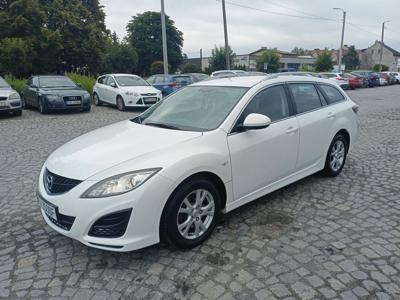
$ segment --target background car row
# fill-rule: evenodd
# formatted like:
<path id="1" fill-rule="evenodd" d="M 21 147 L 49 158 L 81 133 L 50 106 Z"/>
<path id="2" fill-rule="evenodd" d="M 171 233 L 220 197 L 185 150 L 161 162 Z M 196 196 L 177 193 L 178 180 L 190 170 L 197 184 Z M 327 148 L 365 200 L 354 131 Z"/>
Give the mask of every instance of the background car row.
<path id="1" fill-rule="evenodd" d="M 20 95 L 0 76 L 0 112 L 10 112 L 17 116 L 21 116 L 23 107 L 38 109 L 43 114 L 53 111 L 67 111 L 72 110 L 86 112 L 90 112 L 92 96 L 96 106 L 107 104 L 115 106 L 122 111 L 129 107 L 147 108 L 161 100 L 166 96 L 186 86 L 199 81 L 227 77 L 250 76 L 310 76 L 327 78 L 344 89 L 351 89 L 400 84 L 400 72 L 376 72 L 359 70 L 347 73 L 324 72 L 320 73 L 310 72 L 286 72 L 271 74 L 260 72 L 248 72 L 240 70 L 222 70 L 213 72 L 210 76 L 200 73 L 194 73 L 167 75 L 161 74 L 152 75 L 146 80 L 136 75 L 128 74 L 106 74 L 99 77 L 96 81 L 91 94 L 65 76 L 51 75 L 33 76 L 29 78 L 27 83 Z"/>

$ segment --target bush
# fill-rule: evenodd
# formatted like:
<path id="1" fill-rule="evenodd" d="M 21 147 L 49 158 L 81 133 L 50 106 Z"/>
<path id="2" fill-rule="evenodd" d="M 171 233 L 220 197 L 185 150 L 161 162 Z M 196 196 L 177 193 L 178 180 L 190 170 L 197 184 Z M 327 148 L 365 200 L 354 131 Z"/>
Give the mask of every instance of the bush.
<path id="1" fill-rule="evenodd" d="M 185 64 L 181 67 L 182 74 L 183 73 L 202 73 L 200 66 L 189 63 Z"/>
<path id="2" fill-rule="evenodd" d="M 93 93 L 93 86 L 95 85 L 96 79 L 95 77 L 88 76 L 75 73 L 65 73 L 65 75 L 75 82 L 77 84 L 87 91 L 91 94 Z"/>
<path id="3" fill-rule="evenodd" d="M 158 74 L 162 74 L 164 73 L 163 62 L 164 61 L 154 61 L 150 66 L 150 75 Z"/>
<path id="4" fill-rule="evenodd" d="M 19 93 L 21 94 L 22 91 L 26 84 L 26 80 L 24 79 L 18 79 L 14 77 L 11 75 L 6 75 L 4 79 L 11 85 L 11 87 Z"/>
<path id="5" fill-rule="evenodd" d="M 378 72 L 379 72 L 379 68 L 380 66 L 381 65 L 377 64 L 373 66 L 373 71 Z M 389 67 L 385 65 L 382 65 L 382 72 L 384 72 L 389 71 Z"/>

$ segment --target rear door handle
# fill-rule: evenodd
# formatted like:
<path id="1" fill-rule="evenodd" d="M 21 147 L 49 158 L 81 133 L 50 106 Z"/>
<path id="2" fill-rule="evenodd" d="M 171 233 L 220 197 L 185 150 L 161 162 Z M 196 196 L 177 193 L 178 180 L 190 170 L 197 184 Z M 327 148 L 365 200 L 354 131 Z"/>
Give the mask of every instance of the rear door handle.
<path id="1" fill-rule="evenodd" d="M 333 112 L 329 112 L 328 114 L 328 118 L 331 119 L 332 119 L 336 116 L 335 115 Z"/>
<path id="2" fill-rule="evenodd" d="M 287 134 L 291 134 L 297 132 L 298 128 L 299 127 L 295 127 L 291 126 L 292 127 L 287 128 L 286 132 Z"/>

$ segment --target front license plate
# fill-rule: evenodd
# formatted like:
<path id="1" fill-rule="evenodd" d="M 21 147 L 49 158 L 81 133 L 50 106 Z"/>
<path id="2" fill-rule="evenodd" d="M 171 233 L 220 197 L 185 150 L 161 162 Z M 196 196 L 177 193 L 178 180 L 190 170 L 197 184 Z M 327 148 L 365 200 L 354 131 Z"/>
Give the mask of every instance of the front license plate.
<path id="1" fill-rule="evenodd" d="M 8 106 L 6 102 L 0 102 L 0 107 L 7 107 Z"/>
<path id="2" fill-rule="evenodd" d="M 39 197 L 38 196 L 39 206 L 42 208 L 46 215 L 57 221 L 57 216 L 56 207 L 50 204 Z"/>
<path id="3" fill-rule="evenodd" d="M 76 105 L 81 104 L 81 101 L 77 100 L 73 100 L 75 101 L 66 101 L 66 104 L 69 105 Z"/>
<path id="4" fill-rule="evenodd" d="M 148 97 L 150 98 L 145 98 L 145 102 L 148 103 L 154 103 L 158 100 L 157 99 L 156 97 Z"/>

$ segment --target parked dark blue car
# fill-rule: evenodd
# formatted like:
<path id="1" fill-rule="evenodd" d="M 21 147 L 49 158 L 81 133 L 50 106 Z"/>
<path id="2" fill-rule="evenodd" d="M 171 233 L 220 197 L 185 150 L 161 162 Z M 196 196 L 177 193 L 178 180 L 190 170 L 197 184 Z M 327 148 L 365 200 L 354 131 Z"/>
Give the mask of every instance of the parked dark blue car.
<path id="1" fill-rule="evenodd" d="M 183 75 L 185 74 L 177 75 L 170 75 L 159 74 L 151 76 L 147 80 L 147 82 L 151 84 L 153 86 L 161 91 L 163 95 L 168 95 L 189 84 L 193 83 L 192 77 L 189 75 Z"/>

